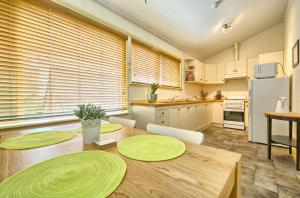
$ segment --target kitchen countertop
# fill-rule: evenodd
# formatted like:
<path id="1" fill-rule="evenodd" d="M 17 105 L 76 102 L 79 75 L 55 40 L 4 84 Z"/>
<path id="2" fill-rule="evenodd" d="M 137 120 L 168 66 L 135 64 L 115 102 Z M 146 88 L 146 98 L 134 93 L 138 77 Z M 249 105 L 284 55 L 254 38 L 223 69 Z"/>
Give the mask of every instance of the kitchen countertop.
<path id="1" fill-rule="evenodd" d="M 131 105 L 142 106 L 156 107 L 167 106 L 184 105 L 193 104 L 206 103 L 219 102 L 223 102 L 223 100 L 209 99 L 205 99 L 207 100 L 190 100 L 188 101 L 184 100 L 180 100 L 172 102 L 170 102 L 167 100 L 160 100 L 155 103 L 149 103 L 145 100 L 134 100 L 130 103 Z"/>

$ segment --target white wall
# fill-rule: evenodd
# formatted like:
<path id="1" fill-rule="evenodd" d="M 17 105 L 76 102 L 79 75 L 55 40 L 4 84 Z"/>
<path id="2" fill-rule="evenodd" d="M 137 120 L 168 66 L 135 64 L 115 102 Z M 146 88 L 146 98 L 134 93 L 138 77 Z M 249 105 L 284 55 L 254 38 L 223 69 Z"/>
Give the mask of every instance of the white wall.
<path id="1" fill-rule="evenodd" d="M 144 29 L 125 19 L 106 8 L 102 6 L 91 0 L 51 0 L 59 4 L 75 11 L 90 18 L 106 25 L 126 34 L 145 42 L 146 43 L 156 47 L 170 54 L 182 59 L 192 59 L 194 58 L 182 51 L 173 46 L 149 32 Z M 191 85 L 183 86 L 183 90 L 178 90 L 162 89 L 158 91 L 159 97 L 162 98 L 169 98 L 178 95 L 182 96 L 186 94 L 189 95 L 199 95 L 200 91 L 199 87 Z M 145 95 L 148 88 L 144 86 L 130 86 L 130 91 L 129 100 L 136 99 L 145 99 Z"/>
<path id="2" fill-rule="evenodd" d="M 293 68 L 292 63 L 292 48 L 295 43 L 297 39 L 300 39 L 300 21 L 299 23 L 300 15 L 300 1 L 298 0 L 289 0 L 288 3 L 286 10 L 284 21 L 284 65 L 287 75 L 292 76 L 292 110 L 296 112 L 300 113 L 300 68 L 299 64 L 296 68 Z"/>
<path id="3" fill-rule="evenodd" d="M 259 54 L 264 53 L 278 51 L 283 50 L 284 46 L 283 41 L 284 27 L 283 22 L 277 25 L 248 39 L 239 43 L 239 59 L 243 60 L 254 57 L 258 57 Z M 208 85 L 203 88 L 209 93 L 208 97 L 214 96 L 217 90 L 222 90 L 224 95 L 224 96 L 237 95 L 248 96 L 248 91 L 247 80 L 243 79 L 244 80 L 226 80 L 226 85 Z M 221 63 L 230 62 L 235 60 L 235 55 L 234 46 L 208 58 L 203 62 L 208 63 Z"/>

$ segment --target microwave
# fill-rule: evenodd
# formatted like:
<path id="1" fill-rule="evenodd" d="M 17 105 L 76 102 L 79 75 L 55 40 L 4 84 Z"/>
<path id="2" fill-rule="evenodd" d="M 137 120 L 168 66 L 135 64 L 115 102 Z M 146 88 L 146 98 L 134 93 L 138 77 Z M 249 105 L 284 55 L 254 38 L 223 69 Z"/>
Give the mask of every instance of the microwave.
<path id="1" fill-rule="evenodd" d="M 277 64 L 279 64 L 275 62 L 270 63 L 260 64 L 254 65 L 254 78 L 258 79 L 271 78 L 275 78 L 278 72 Z"/>

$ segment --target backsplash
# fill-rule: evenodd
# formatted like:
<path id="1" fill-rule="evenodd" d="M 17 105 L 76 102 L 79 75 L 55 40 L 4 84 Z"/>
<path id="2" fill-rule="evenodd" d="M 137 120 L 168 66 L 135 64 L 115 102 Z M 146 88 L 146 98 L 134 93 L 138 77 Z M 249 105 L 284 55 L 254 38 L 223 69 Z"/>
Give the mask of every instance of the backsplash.
<path id="1" fill-rule="evenodd" d="M 208 92 L 208 98 L 213 98 L 216 94 L 217 91 L 220 90 L 222 91 L 222 95 L 226 97 L 229 96 L 243 96 L 248 97 L 248 79 L 232 79 L 230 80 L 226 80 L 226 84 L 222 85 L 205 85 L 203 89 L 206 92 Z"/>

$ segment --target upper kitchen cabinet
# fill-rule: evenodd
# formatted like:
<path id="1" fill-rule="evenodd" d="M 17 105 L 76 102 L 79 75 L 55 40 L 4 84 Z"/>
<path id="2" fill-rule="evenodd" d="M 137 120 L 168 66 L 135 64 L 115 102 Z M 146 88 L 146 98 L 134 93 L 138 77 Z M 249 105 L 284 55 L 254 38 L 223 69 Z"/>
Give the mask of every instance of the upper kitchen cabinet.
<path id="1" fill-rule="evenodd" d="M 217 66 L 216 80 L 217 84 L 224 84 L 225 82 L 224 75 L 225 77 L 225 64 L 223 63 L 219 64 L 217 64 L 216 68 Z"/>
<path id="2" fill-rule="evenodd" d="M 278 52 L 274 52 L 268 53 L 260 54 L 258 60 L 259 58 L 259 64 L 261 64 L 275 62 L 280 63 L 277 65 L 278 69 L 277 77 L 284 77 L 284 73 L 282 67 L 283 69 L 284 56 L 283 51 L 276 51 Z"/>
<path id="3" fill-rule="evenodd" d="M 248 78 L 249 79 L 253 79 L 254 75 L 253 77 L 254 73 L 254 65 L 259 64 L 259 58 L 257 57 L 252 57 L 254 58 L 249 58 L 247 61 Z"/>
<path id="4" fill-rule="evenodd" d="M 205 64 L 205 84 L 215 84 L 217 81 L 217 64 Z"/>
<path id="5" fill-rule="evenodd" d="M 187 82 L 204 83 L 204 63 L 201 62 L 201 61 L 194 59 L 192 60 L 186 60 L 185 63 L 185 67 L 186 75 L 189 75 L 191 73 L 193 76 L 193 80 L 190 80 L 186 79 L 186 83 Z M 187 76 L 186 77 L 187 79 Z"/>
<path id="6" fill-rule="evenodd" d="M 224 84 L 225 80 L 224 81 L 225 65 L 223 64 L 205 64 L 205 84 Z"/>
<path id="7" fill-rule="evenodd" d="M 225 77 L 226 79 L 235 78 L 242 78 L 247 77 L 247 61 L 245 60 L 238 60 L 240 61 L 231 62 L 227 62 L 225 66 Z"/>

